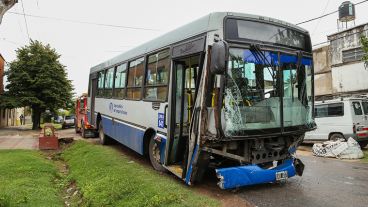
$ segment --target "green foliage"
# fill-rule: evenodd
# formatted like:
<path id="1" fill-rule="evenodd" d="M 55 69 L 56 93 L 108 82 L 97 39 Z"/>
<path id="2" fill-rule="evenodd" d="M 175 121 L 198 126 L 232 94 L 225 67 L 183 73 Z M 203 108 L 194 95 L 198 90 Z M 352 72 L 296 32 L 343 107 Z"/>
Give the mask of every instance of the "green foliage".
<path id="1" fill-rule="evenodd" d="M 365 61 L 365 66 L 368 67 L 368 38 L 365 36 L 361 36 L 361 42 L 364 53 L 364 55 L 362 59 Z"/>
<path id="2" fill-rule="evenodd" d="M 78 141 L 65 151 L 63 155 L 64 160 L 68 163 L 69 169 L 69 176 L 71 180 L 75 180 L 83 195 L 83 206 L 189 206 L 219 206 L 218 202 L 207 196 L 199 194 L 190 189 L 178 180 L 170 178 L 169 176 L 164 176 L 150 168 L 134 162 L 117 152 L 113 149 L 87 143 L 82 141 Z"/>
<path id="3" fill-rule="evenodd" d="M 70 102 L 72 95 L 72 86 L 71 81 L 67 79 L 67 73 L 64 66 L 59 62 L 60 56 L 49 44 L 45 45 L 38 41 L 31 41 L 30 45 L 22 47 L 16 50 L 17 56 L 16 60 L 10 63 L 7 73 L 8 77 L 7 77 L 9 84 L 5 87 L 9 90 L 2 96 L 1 101 L 3 107 L 10 108 L 24 106 L 31 106 L 32 109 L 35 116 L 33 121 L 39 122 L 40 114 L 47 109 L 54 113 L 57 109 L 65 107 L 65 103 Z"/>
<path id="4" fill-rule="evenodd" d="M 55 167 L 51 162 L 47 160 L 37 151 L 21 150 L 0 150 L 0 207 L 15 206 L 64 206 L 61 200 L 58 196 L 59 190 L 54 186 L 53 181 L 58 172 Z"/>

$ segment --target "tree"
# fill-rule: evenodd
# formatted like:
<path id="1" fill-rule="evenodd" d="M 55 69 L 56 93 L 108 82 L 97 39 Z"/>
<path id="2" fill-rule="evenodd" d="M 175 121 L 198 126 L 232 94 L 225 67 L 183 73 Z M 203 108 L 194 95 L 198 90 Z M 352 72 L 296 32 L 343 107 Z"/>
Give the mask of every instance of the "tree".
<path id="1" fill-rule="evenodd" d="M 364 55 L 362 59 L 363 60 L 365 61 L 365 67 L 368 68 L 368 38 L 365 36 L 361 36 L 361 42 L 364 53 Z"/>
<path id="2" fill-rule="evenodd" d="M 47 109 L 55 113 L 59 108 L 63 108 L 71 100 L 73 87 L 70 80 L 67 79 L 67 73 L 64 65 L 59 62 L 60 56 L 55 49 L 51 48 L 49 44 L 45 45 L 38 41 L 31 41 L 30 45 L 22 47 L 16 50 L 17 58 L 11 63 L 7 74 L 9 84 L 5 87 L 8 89 L 1 98 L 2 106 L 7 108 L 14 107 L 30 106 L 32 110 L 33 129 L 38 129 L 40 126 L 40 121 L 41 113 Z"/>

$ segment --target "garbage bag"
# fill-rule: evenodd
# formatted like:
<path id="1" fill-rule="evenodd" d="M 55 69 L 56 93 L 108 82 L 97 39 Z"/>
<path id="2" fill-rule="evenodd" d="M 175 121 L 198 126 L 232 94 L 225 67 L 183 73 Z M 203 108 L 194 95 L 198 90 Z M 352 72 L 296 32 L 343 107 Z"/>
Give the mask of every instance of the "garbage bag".
<path id="1" fill-rule="evenodd" d="M 321 143 L 317 143 L 313 145 L 312 151 L 315 156 L 326 157 L 334 157 L 344 159 L 358 159 L 363 157 L 364 155 L 357 141 L 350 137 L 347 141 L 337 140 L 339 141 L 328 141 Z"/>

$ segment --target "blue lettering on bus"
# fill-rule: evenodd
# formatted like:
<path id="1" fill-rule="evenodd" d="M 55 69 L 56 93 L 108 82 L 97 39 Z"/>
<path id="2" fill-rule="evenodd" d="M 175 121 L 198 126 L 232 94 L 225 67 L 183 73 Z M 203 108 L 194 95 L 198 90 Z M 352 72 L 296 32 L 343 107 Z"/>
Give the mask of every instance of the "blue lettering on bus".
<path id="1" fill-rule="evenodd" d="M 115 113 L 125 115 L 127 115 L 127 110 L 126 112 L 123 108 L 123 105 L 121 104 L 114 104 L 111 102 L 110 101 L 109 108 L 109 109 L 111 113 Z"/>
<path id="2" fill-rule="evenodd" d="M 162 130 L 165 126 L 164 121 L 165 123 L 165 118 L 163 113 L 158 113 L 158 128 L 162 128 Z"/>

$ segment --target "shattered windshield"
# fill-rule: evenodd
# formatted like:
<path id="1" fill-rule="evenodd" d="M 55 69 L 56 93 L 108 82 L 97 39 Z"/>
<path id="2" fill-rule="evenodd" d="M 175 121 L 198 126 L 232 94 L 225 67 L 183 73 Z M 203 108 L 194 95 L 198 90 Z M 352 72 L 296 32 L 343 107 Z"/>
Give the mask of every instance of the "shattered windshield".
<path id="1" fill-rule="evenodd" d="M 271 131 L 279 132 L 282 126 L 281 119 L 281 103 L 280 99 L 283 98 L 284 114 L 284 126 L 291 126 L 304 125 L 308 123 L 312 120 L 310 111 L 312 102 L 311 99 L 311 61 L 305 61 L 299 65 L 299 69 L 297 69 L 298 60 L 297 56 L 289 56 L 275 52 L 250 49 L 241 49 L 231 48 L 226 78 L 223 115 L 225 120 L 224 129 L 225 135 L 245 135 L 255 130 L 259 133 L 268 133 Z M 304 65 L 309 63 L 310 67 Z"/>

